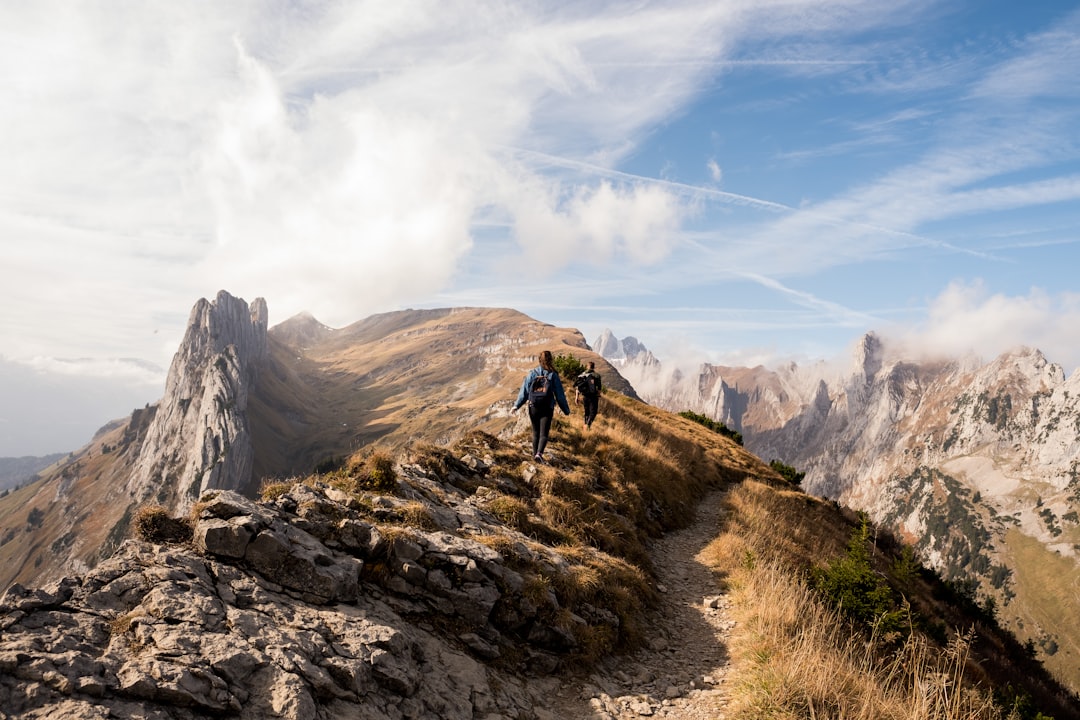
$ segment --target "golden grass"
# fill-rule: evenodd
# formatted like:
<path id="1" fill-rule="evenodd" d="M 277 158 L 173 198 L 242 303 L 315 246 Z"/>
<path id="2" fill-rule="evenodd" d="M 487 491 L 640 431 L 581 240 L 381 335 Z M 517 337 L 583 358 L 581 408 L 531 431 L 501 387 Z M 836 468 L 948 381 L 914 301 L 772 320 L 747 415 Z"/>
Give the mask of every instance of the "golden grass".
<path id="1" fill-rule="evenodd" d="M 505 495 L 498 495 L 489 502 L 486 507 L 497 518 L 508 526 L 517 530 L 525 531 L 528 527 L 529 506 L 521 499 Z"/>
<path id="2" fill-rule="evenodd" d="M 327 473 L 323 478 L 331 487 L 356 495 L 366 491 L 384 493 L 392 493 L 397 489 L 398 481 L 393 454 L 386 448 L 376 447 L 363 449 L 349 457 L 342 468 Z"/>
<path id="3" fill-rule="evenodd" d="M 289 491 L 296 484 L 295 481 L 268 481 L 261 484 L 259 495 L 260 499 L 267 502 L 274 500 Z"/>
<path id="4" fill-rule="evenodd" d="M 1014 560 L 1011 565 L 1014 569 L 1016 599 L 1002 613 L 1010 613 L 1018 617 L 1022 626 L 1030 628 L 1045 628 L 1053 632 L 1054 641 L 1061 645 L 1055 655 L 1045 657 L 1043 661 L 1047 667 L 1075 687 L 1080 686 L 1080 664 L 1076 659 L 1080 654 L 1080 640 L 1075 633 L 1065 629 L 1077 627 L 1077 620 L 1080 616 L 1080 595 L 1077 591 L 1075 561 L 1050 551 L 1045 545 L 1014 528 L 1005 535 L 1008 551 Z"/>
<path id="5" fill-rule="evenodd" d="M 402 506 L 400 510 L 402 521 L 406 526 L 413 527 L 425 530 L 434 530 L 439 527 L 428 508 L 422 502 L 412 501 Z"/>
<path id="6" fill-rule="evenodd" d="M 849 624 L 807 587 L 800 570 L 814 551 L 819 563 L 843 551 L 842 529 L 834 522 L 814 525 L 828 509 L 824 503 L 760 483 L 748 482 L 731 491 L 725 503 L 727 525 L 700 557 L 723 577 L 731 595 L 737 630 L 730 641 L 734 669 L 729 677 L 732 701 L 730 716 L 733 720 L 768 718 L 842 718 L 846 720 L 975 720 L 1001 717 L 986 694 L 973 688 L 966 677 L 970 637 L 958 636 L 944 652 L 913 631 L 898 649 L 893 646 L 886 652 L 878 638 L 854 634 Z M 807 545 L 808 534 L 817 531 L 817 540 Z"/>
<path id="7" fill-rule="evenodd" d="M 136 537 L 146 542 L 161 544 L 189 542 L 192 538 L 193 534 L 192 524 L 186 519 L 172 518 L 164 507 L 156 505 L 147 505 L 138 509 L 132 521 L 132 530 Z"/>

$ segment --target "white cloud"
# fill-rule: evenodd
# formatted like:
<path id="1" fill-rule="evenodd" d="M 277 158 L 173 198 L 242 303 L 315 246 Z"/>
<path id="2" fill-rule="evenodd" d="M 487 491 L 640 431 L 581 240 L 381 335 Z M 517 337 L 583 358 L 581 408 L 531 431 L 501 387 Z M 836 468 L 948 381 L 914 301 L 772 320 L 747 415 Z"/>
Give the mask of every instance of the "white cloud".
<path id="1" fill-rule="evenodd" d="M 723 178 L 723 172 L 715 158 L 710 158 L 706 164 L 710 178 L 717 183 L 721 182 Z"/>
<path id="2" fill-rule="evenodd" d="M 1076 169 L 1061 170 L 1075 154 L 1075 119 L 1065 103 L 1034 113 L 1028 99 L 1075 97 L 1075 14 L 1058 29 L 1016 41 L 1011 61 L 985 71 L 994 51 L 895 49 L 906 23 L 933 21 L 947 10 L 934 1 L 799 0 L 548 3 L 435 3 L 430 0 L 190 4 L 155 0 L 123 6 L 43 0 L 0 4 L 0 156 L 0 234 L 6 245 L 0 272 L 0 347 L 12 358 L 141 356 L 167 366 L 193 302 L 223 289 L 246 298 L 266 297 L 274 323 L 304 309 L 335 327 L 380 310 L 466 294 L 508 306 L 527 296 L 543 308 L 572 297 L 576 306 L 614 305 L 660 326 L 695 315 L 690 332 L 735 333 L 744 322 L 758 332 L 859 319 L 823 292 L 802 293 L 790 278 L 893 253 L 948 248 L 925 227 L 963 215 L 1076 201 Z M 670 144 L 643 161 L 642 146 L 724 84 L 726 74 L 752 67 L 800 79 L 800 93 L 888 98 L 849 141 L 831 136 L 800 157 L 808 168 L 824 147 L 845 161 L 863 141 L 893 146 L 893 133 L 927 117 L 928 151 L 822 200 L 795 209 L 776 188 L 795 177 L 759 175 L 779 154 L 743 160 L 715 127 L 708 130 L 708 149 L 689 149 L 683 163 Z M 722 281 L 756 276 L 776 279 L 763 285 L 798 309 L 783 319 L 696 313 L 723 295 Z M 687 312 L 651 315 L 656 295 L 702 288 Z M 927 85 L 948 85 L 967 108 L 957 117 L 948 103 L 910 103 Z M 714 152 L 705 167 L 713 187 L 680 183 L 674 174 Z M 742 106 L 786 101 L 769 94 L 767 82 L 760 93 L 733 95 Z M 670 179 L 647 178 L 652 160 Z M 888 33 L 860 35 L 886 24 Z"/>
<path id="3" fill-rule="evenodd" d="M 1064 293 L 1051 295 L 1035 287 L 1025 296 L 1012 296 L 990 292 L 981 280 L 969 283 L 954 282 L 930 303 L 925 320 L 913 326 L 888 329 L 886 334 L 900 341 L 903 351 L 923 356 L 952 357 L 973 354 L 987 361 L 1003 353 L 1023 346 L 1040 349 L 1050 361 L 1060 363 L 1068 374 L 1080 367 L 1080 293 Z"/>

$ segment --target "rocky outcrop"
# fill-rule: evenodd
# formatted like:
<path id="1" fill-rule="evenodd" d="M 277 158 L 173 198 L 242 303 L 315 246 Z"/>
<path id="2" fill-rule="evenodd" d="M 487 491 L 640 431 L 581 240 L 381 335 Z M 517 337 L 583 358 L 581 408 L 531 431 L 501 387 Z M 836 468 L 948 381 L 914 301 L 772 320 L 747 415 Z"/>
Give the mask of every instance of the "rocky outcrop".
<path id="1" fill-rule="evenodd" d="M 261 297 L 250 304 L 221 290 L 213 302 L 202 299 L 192 309 L 185 337 L 170 366 L 165 392 L 149 428 L 127 486 L 136 502 L 152 498 L 178 511 L 186 510 L 204 491 L 215 488 L 247 490 L 252 479 L 253 449 L 246 409 L 252 387 L 267 358 L 267 307 Z"/>
<path id="2" fill-rule="evenodd" d="M 0 601 L 0 718 L 99 718 L 106 717 L 205 718 L 425 718 L 537 717 L 532 709 L 543 702 L 522 678 L 553 673 L 578 645 L 566 622 L 618 629 L 618 618 L 598 607 L 569 612 L 553 594 L 518 571 L 526 565 L 549 579 L 566 570 L 566 560 L 508 529 L 514 560 L 469 536 L 492 531 L 494 519 L 483 510 L 485 486 L 470 495 L 438 482 L 417 466 L 405 466 L 399 496 L 362 497 L 319 484 L 296 484 L 269 503 L 257 503 L 231 491 L 211 490 L 194 506 L 192 543 L 162 546 L 129 539 L 115 556 L 79 578 L 70 577 L 39 591 L 14 585 Z M 370 517 L 416 501 L 425 488 L 449 495 L 449 504 L 429 507 L 435 528 L 380 530 Z"/>
<path id="3" fill-rule="evenodd" d="M 605 329 L 593 343 L 592 348 L 604 358 L 620 368 L 627 366 L 637 366 L 643 368 L 657 367 L 659 363 L 650 351 L 634 337 L 628 336 L 620 340 L 609 329 Z"/>
<path id="4" fill-rule="evenodd" d="M 690 409 L 707 415 L 742 433 L 746 447 L 763 459 L 778 459 L 806 473 L 802 488 L 864 511 L 876 522 L 915 547 L 921 560 L 948 578 L 970 584 L 998 607 L 1001 619 L 1014 622 L 1019 635 L 1048 648 L 1047 665 L 1075 678 L 1075 664 L 1067 659 L 1080 648 L 1080 638 L 1072 628 L 1080 607 L 1069 590 L 1080 578 L 1080 372 L 1069 377 L 1035 349 L 1020 348 L 987 362 L 969 358 L 913 361 L 893 355 L 880 337 L 870 332 L 855 345 L 851 363 L 840 373 L 821 365 L 802 368 L 792 364 L 773 370 L 702 365 L 695 372 L 657 371 L 651 384 L 631 378 L 646 401 L 673 411 Z M 1020 577 L 1040 545 L 1047 561 L 1065 557 L 1058 587 L 1049 587 L 1045 577 L 1025 580 Z M 1036 621 L 1028 611 L 1033 606 L 1054 608 Z"/>

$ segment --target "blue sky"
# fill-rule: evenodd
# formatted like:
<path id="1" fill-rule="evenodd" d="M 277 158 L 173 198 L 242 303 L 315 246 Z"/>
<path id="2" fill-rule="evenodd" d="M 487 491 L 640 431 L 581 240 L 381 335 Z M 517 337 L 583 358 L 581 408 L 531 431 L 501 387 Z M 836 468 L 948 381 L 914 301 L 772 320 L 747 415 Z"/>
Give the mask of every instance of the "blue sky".
<path id="1" fill-rule="evenodd" d="M 640 339 L 664 360 L 737 364 L 842 357 L 861 334 L 874 329 L 906 354 L 974 352 L 988 358 L 1019 344 L 1038 347 L 1070 373 L 1080 365 L 1080 298 L 1074 281 L 1080 228 L 1080 4 L 1071 2 L 812 0 L 604 3 L 399 2 L 130 3 L 0 2 L 0 154 L 0 242 L 0 456 L 61 452 L 80 446 L 99 425 L 161 397 L 167 367 L 195 301 L 223 289 L 247 299 L 266 297 L 272 325 L 304 310 L 336 328 L 388 309 L 476 305 L 513 307 L 547 323 L 580 328 L 590 342 L 605 328 Z"/>

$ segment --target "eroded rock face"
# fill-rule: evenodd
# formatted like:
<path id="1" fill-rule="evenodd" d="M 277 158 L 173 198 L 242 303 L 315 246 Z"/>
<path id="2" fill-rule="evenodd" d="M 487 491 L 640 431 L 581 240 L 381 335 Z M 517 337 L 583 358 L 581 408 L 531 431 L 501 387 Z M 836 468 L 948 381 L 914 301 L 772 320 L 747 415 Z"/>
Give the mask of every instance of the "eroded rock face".
<path id="1" fill-rule="evenodd" d="M 221 290 L 213 302 L 202 299 L 192 309 L 185 337 L 171 364 L 164 395 L 146 435 L 127 488 L 138 503 L 151 498 L 178 511 L 184 511 L 208 488 L 243 489 L 251 482 L 253 449 L 247 415 L 248 397 L 259 370 L 267 358 L 267 305 L 260 297 L 250 304 Z"/>
<path id="2" fill-rule="evenodd" d="M 526 581 L 492 548 L 449 530 L 477 523 L 476 509 L 464 502 L 439 517 L 448 529 L 398 532 L 388 538 L 358 512 L 356 498 L 331 488 L 298 485 L 265 505 L 230 491 L 209 491 L 195 507 L 191 545 L 155 545 L 129 539 L 115 556 L 81 578 L 68 578 L 44 589 L 28 590 L 16 584 L 0 601 L 0 718 L 204 717 L 283 718 L 417 718 L 532 717 L 537 702 L 520 673 L 550 673 L 577 644 L 573 635 L 553 622 L 560 610 L 555 594 L 526 593 Z M 556 573 L 560 559 L 537 554 L 529 561 Z M 598 613 L 595 622 L 619 623 L 613 616 Z M 521 543 L 516 553 L 541 553 Z M 486 664 L 498 660 L 512 675 Z"/>

